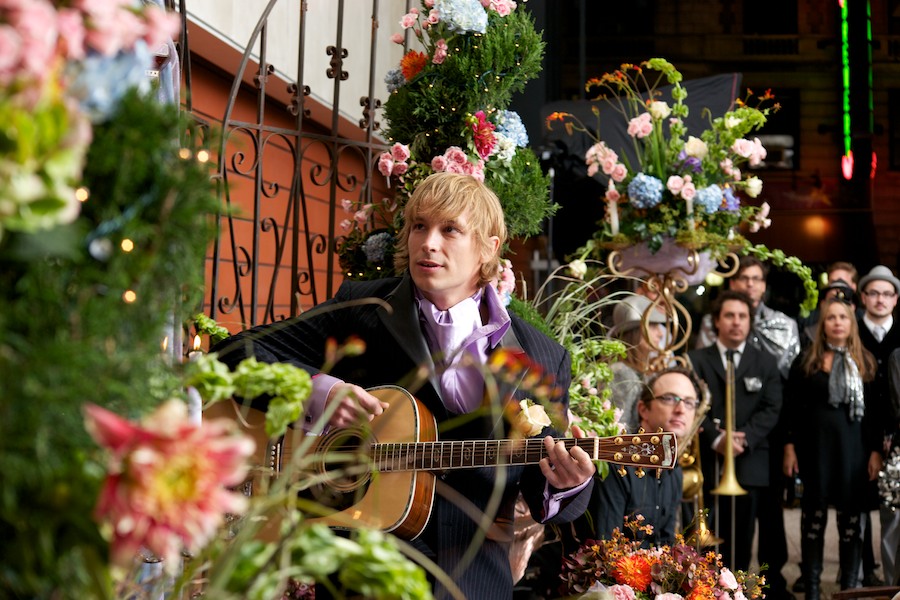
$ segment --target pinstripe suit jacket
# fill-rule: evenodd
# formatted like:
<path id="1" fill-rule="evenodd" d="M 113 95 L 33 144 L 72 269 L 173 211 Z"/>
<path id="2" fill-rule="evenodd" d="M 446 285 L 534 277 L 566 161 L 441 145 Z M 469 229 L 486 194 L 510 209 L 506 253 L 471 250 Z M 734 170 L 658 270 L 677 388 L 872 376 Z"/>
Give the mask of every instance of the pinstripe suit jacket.
<path id="1" fill-rule="evenodd" d="M 342 359 L 330 374 L 363 387 L 394 383 L 406 387 L 431 410 L 438 422 L 441 439 L 487 439 L 506 436 L 505 423 L 490 422 L 488 417 L 471 419 L 462 424 L 448 423 L 454 416 L 444 407 L 433 361 L 419 321 L 411 279 L 407 276 L 368 282 L 344 282 L 333 299 L 297 318 L 245 331 L 217 346 L 223 360 L 232 367 L 248 355 L 265 362 L 289 362 L 314 374 L 325 361 L 323 352 L 327 337 L 342 342 L 352 334 L 363 339 L 367 349 L 362 356 Z M 512 583 L 508 560 L 515 501 L 521 490 L 534 515 L 542 515 L 545 479 L 536 465 L 527 467 L 485 468 L 451 472 L 441 476 L 431 520 L 416 544 L 456 581 L 468 599 L 512 597 Z M 556 400 L 566 415 L 570 377 L 570 357 L 561 346 L 512 314 L 512 324 L 500 345 L 523 350 L 549 374 L 554 376 L 561 391 Z M 471 543 L 482 535 L 476 522 L 441 492 L 460 493 L 483 512 L 490 501 L 499 498 L 499 506 L 490 517 L 506 534 L 478 543 L 473 559 L 462 562 Z M 586 511 L 591 486 L 567 501 L 552 522 L 568 522 Z M 366 303 L 341 307 L 339 303 L 376 297 L 387 303 Z M 421 367 L 427 368 L 428 376 L 419 388 L 411 388 Z M 529 394 L 517 390 L 514 394 L 518 400 Z"/>

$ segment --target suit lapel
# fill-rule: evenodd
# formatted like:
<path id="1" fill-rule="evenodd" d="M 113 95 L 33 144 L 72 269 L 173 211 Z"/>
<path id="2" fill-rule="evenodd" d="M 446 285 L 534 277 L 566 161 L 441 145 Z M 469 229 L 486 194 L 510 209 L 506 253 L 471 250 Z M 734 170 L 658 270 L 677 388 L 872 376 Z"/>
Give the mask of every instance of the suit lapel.
<path id="1" fill-rule="evenodd" d="M 400 283 L 386 299 L 392 310 L 379 310 L 378 314 L 381 322 L 407 355 L 414 365 L 427 367 L 428 371 L 428 379 L 437 396 L 443 405 L 443 400 L 433 358 L 421 329 L 418 317 L 418 309 L 415 303 L 411 278 L 407 274 L 402 279 Z"/>

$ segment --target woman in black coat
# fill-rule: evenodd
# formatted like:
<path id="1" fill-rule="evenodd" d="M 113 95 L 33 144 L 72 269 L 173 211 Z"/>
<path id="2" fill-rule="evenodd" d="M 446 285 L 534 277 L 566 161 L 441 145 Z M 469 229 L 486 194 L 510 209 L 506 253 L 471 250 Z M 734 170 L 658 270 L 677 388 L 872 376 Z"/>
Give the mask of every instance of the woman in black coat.
<path id="1" fill-rule="evenodd" d="M 836 508 L 839 532 L 839 559 L 841 571 L 841 590 L 857 586 L 861 554 L 861 518 L 865 508 L 865 496 L 859 493 L 868 481 L 874 479 L 881 467 L 880 436 L 868 420 L 862 383 L 874 377 L 876 366 L 874 358 L 861 344 L 853 307 L 841 299 L 829 298 L 824 303 L 813 342 L 792 367 L 784 397 L 784 412 L 787 435 L 784 456 L 784 475 L 791 477 L 799 473 L 805 485 L 801 505 L 801 549 L 805 572 L 807 600 L 819 600 L 819 585 L 823 562 L 824 534 L 829 506 Z"/>

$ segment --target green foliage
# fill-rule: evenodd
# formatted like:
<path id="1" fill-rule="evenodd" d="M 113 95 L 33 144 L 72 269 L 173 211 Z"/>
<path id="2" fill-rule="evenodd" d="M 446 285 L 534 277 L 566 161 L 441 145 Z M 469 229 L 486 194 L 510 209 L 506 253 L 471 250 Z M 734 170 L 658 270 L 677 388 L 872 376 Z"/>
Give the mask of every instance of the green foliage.
<path id="1" fill-rule="evenodd" d="M 557 213 L 558 205 L 547 202 L 535 202 L 535 198 L 546 198 L 550 180 L 542 171 L 538 158 L 530 149 L 524 148 L 517 151 L 508 168 L 487 170 L 485 180 L 488 185 L 500 198 L 504 209 L 506 224 L 511 237 L 527 237 L 541 233 L 544 219 Z"/>
<path id="2" fill-rule="evenodd" d="M 179 380 L 160 352 L 166 325 L 183 321 L 200 298 L 203 281 L 203 257 L 212 233 L 210 216 L 219 209 L 210 180 L 209 165 L 179 158 L 179 136 L 188 125 L 173 108 L 130 94 L 109 121 L 95 127 L 82 183 L 91 193 L 74 224 L 28 234 L 10 232 L 0 243 L 0 464 L 4 482 L 0 503 L 0 587 L 22 597 L 97 597 L 106 580 L 94 581 L 90 565 L 105 564 L 107 547 L 91 516 L 103 474 L 93 458 L 94 446 L 85 432 L 80 407 L 89 401 L 125 415 L 137 416 L 182 390 Z M 125 238 L 135 243 L 131 253 L 120 249 Z M 134 302 L 124 301 L 126 291 L 134 292 Z"/>

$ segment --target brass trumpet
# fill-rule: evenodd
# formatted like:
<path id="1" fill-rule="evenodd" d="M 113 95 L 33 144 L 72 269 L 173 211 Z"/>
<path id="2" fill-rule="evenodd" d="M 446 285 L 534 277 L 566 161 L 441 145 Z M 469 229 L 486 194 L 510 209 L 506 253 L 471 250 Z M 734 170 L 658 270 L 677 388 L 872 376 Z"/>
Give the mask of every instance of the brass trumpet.
<path id="1" fill-rule="evenodd" d="M 725 446 L 723 462 L 723 468 L 719 483 L 711 492 L 712 494 L 730 496 L 746 495 L 747 491 L 739 484 L 735 473 L 733 443 L 734 419 L 734 407 L 735 399 L 734 395 L 735 383 L 734 362 L 729 360 L 726 366 L 726 375 L 725 422 Z"/>
<path id="2" fill-rule="evenodd" d="M 702 398 L 696 412 L 692 426 L 679 443 L 679 447 L 686 448 L 679 459 L 683 474 L 683 501 L 694 502 L 696 510 L 694 521 L 696 525 L 688 540 L 689 544 L 698 548 L 714 546 L 723 542 L 709 528 L 707 522 L 707 512 L 704 505 L 703 490 L 704 477 L 702 472 L 699 442 L 697 435 L 701 425 L 710 407 L 710 394 L 705 382 L 700 380 Z"/>

